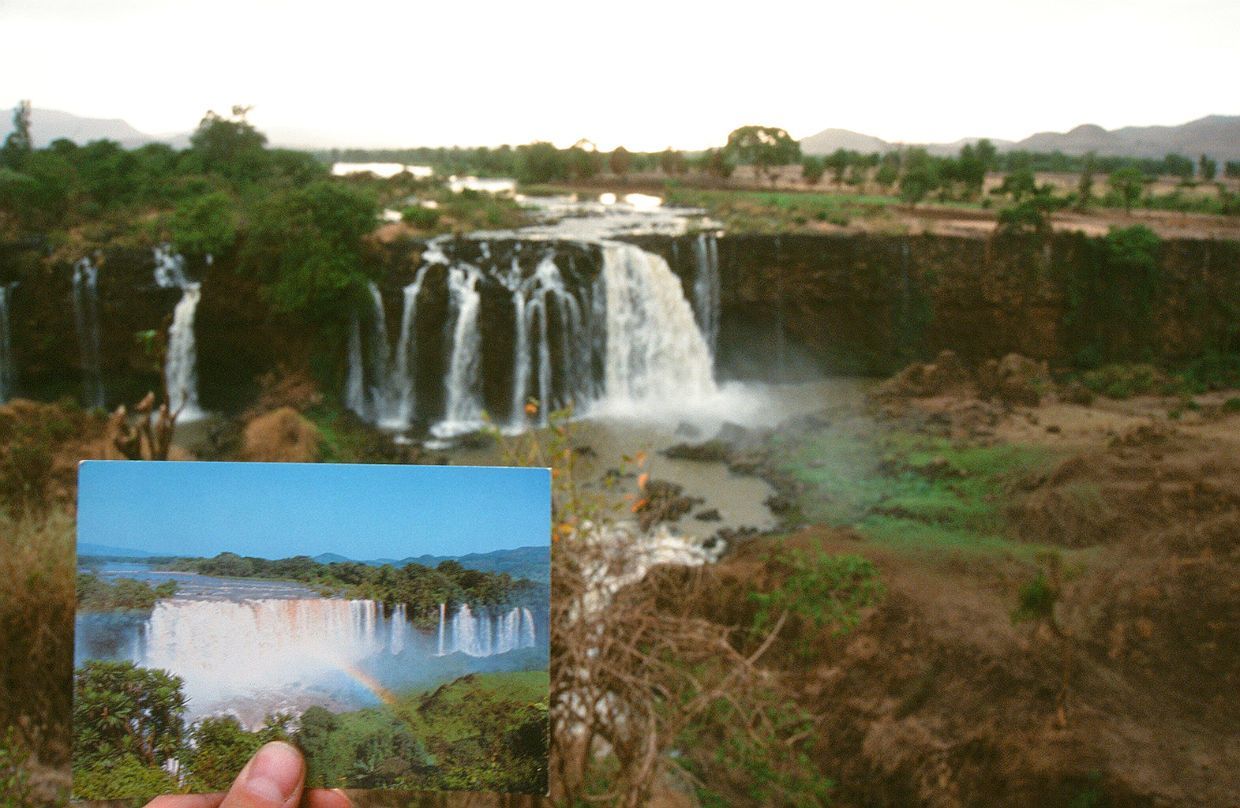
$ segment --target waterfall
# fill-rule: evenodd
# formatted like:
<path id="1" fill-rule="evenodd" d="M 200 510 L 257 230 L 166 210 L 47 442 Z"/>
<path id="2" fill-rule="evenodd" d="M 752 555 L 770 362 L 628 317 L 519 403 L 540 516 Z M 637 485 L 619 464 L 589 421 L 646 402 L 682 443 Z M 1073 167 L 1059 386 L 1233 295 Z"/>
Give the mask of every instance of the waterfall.
<path id="1" fill-rule="evenodd" d="M 590 374 L 589 336 L 580 303 L 568 288 L 555 261 L 555 251 L 549 251 L 542 257 L 532 276 L 522 281 L 515 265 L 512 282 L 515 317 L 514 377 L 511 422 L 515 428 L 525 424 L 524 406 L 531 395 L 529 387 L 534 359 L 532 350 L 537 350 L 539 424 L 546 425 L 548 412 L 555 407 L 584 400 L 584 393 L 590 388 L 581 381 Z M 559 356 L 565 388 L 558 397 L 553 389 L 553 358 L 548 325 L 551 305 L 555 306 L 560 327 Z M 532 349 L 531 339 L 536 329 L 537 338 Z"/>
<path id="2" fill-rule="evenodd" d="M 156 283 L 163 288 L 181 288 L 182 296 L 174 309 L 172 325 L 169 330 L 164 374 L 169 408 L 174 413 L 179 412 L 178 420 L 183 422 L 201 419 L 204 414 L 198 404 L 197 376 L 196 365 L 197 359 L 194 320 L 201 293 L 201 284 L 189 281 L 185 273 L 183 256 L 171 252 L 171 246 L 166 244 L 154 249 Z"/>
<path id="3" fill-rule="evenodd" d="M 417 300 L 430 265 L 426 264 L 420 269 L 413 282 L 403 289 L 404 304 L 393 369 L 390 375 L 389 392 L 387 396 L 388 404 L 379 416 L 379 426 L 391 429 L 405 429 L 409 427 L 416 411 L 416 390 L 415 386 L 417 349 L 416 344 L 417 331 L 416 324 Z"/>
<path id="4" fill-rule="evenodd" d="M 372 282 L 367 285 L 372 305 L 371 324 L 368 347 L 369 371 L 365 375 L 369 382 L 367 389 L 370 410 L 374 418 L 380 422 L 387 418 L 390 411 L 388 375 L 389 353 L 386 319 L 381 293 L 376 284 Z"/>
<path id="5" fill-rule="evenodd" d="M 528 386 L 531 373 L 528 340 L 529 329 L 526 317 L 526 289 L 519 285 L 513 291 L 515 337 L 514 352 L 513 393 L 510 420 L 512 426 L 518 428 L 524 425 L 526 418 L 524 409 L 528 396 Z"/>
<path id="6" fill-rule="evenodd" d="M 467 604 L 462 604 L 449 621 L 446 616 L 446 606 L 441 603 L 439 631 L 439 655 L 458 652 L 475 657 L 491 656 L 537 645 L 533 613 L 527 608 L 514 607 L 501 614 L 476 612 Z"/>
<path id="7" fill-rule="evenodd" d="M 386 632 L 379 631 L 382 619 L 375 601 L 314 598 L 219 601 L 165 599 L 157 602 L 147 623 L 142 646 L 135 659 L 141 666 L 165 669 L 183 678 L 192 713 L 205 708 L 222 698 L 239 698 L 238 683 L 253 692 L 287 689 L 292 677 L 303 683 L 350 668 L 376 653 L 405 647 L 407 637 L 395 641 L 397 625 L 403 633 L 409 631 L 403 621 L 391 620 Z M 230 661 L 245 660 L 241 673 Z"/>
<path id="8" fill-rule="evenodd" d="M 360 323 L 356 312 L 351 317 L 348 338 L 348 367 L 346 383 L 345 402 L 347 407 L 362 419 L 370 419 L 366 401 L 362 353 Z"/>
<path id="9" fill-rule="evenodd" d="M 712 356 L 716 356 L 720 319 L 720 308 L 721 286 L 719 273 L 717 240 L 713 234 L 703 233 L 698 235 L 694 243 L 695 262 L 694 305 L 696 320 Z"/>
<path id="10" fill-rule="evenodd" d="M 648 406 L 666 407 L 670 403 L 702 398 L 718 392 L 713 377 L 710 352 L 684 295 L 679 281 L 662 258 L 631 245 L 611 243 L 604 246 L 603 283 L 606 300 L 606 341 L 604 387 L 607 405 L 638 413 Z"/>
<path id="11" fill-rule="evenodd" d="M 446 604 L 440 603 L 439 609 L 438 644 L 438 655 L 442 657 L 445 653 L 445 630 Z"/>
<path id="12" fill-rule="evenodd" d="M 451 307 L 455 314 L 449 368 L 445 383 L 447 405 L 444 420 L 436 426 L 436 432 L 442 436 L 458 434 L 477 428 L 481 424 L 482 408 L 480 393 L 480 336 L 477 323 L 481 299 L 477 286 L 480 274 L 476 268 L 466 265 L 449 268 L 448 283 Z"/>
<path id="13" fill-rule="evenodd" d="M 84 257 L 74 264 L 73 275 L 73 304 L 76 330 L 83 376 L 83 404 L 88 408 L 104 408 L 105 398 L 101 367 L 101 337 L 97 282 L 98 269 L 89 257 Z"/>
<path id="14" fill-rule="evenodd" d="M 531 423 L 524 410 L 530 398 L 539 401 L 536 425 L 546 425 L 549 412 L 572 404 L 582 413 L 592 409 L 637 415 L 696 404 L 716 393 L 712 359 L 719 321 L 718 257 L 714 236 L 703 234 L 694 245 L 699 267 L 692 296 L 700 311 L 696 314 L 679 280 L 662 258 L 630 244 L 600 240 L 576 242 L 510 240 L 438 239 L 428 244 L 414 282 L 405 287 L 400 331 L 391 350 L 382 298 L 376 285 L 370 286 L 371 316 L 361 311 L 348 330 L 347 407 L 384 429 L 406 430 L 417 416 L 437 416 L 430 431 L 437 438 L 453 437 L 482 427 L 484 404 L 500 409 L 509 428 L 522 429 Z M 440 413 L 418 412 L 415 385 L 419 369 L 417 313 L 425 279 L 432 266 L 446 273 L 444 404 Z M 511 386 L 497 392 L 494 379 L 483 379 L 497 356 L 511 356 Z M 511 302 L 511 332 L 502 323 L 480 322 L 485 301 L 488 318 L 507 308 L 492 305 L 497 294 Z M 601 258 L 601 272 L 578 268 L 582 255 Z"/>
<path id="15" fill-rule="evenodd" d="M 416 328 L 417 300 L 430 265 L 426 264 L 418 272 L 413 282 L 404 288 L 401 323 L 394 356 L 389 348 L 385 311 L 381 291 L 372 281 L 368 287 L 371 303 L 371 317 L 368 342 L 364 356 L 360 317 L 355 313 L 350 323 L 345 400 L 346 406 L 364 419 L 372 422 L 384 429 L 400 431 L 410 428 L 416 409 Z"/>
<path id="16" fill-rule="evenodd" d="M 165 372 L 169 407 L 172 412 L 179 413 L 178 421 L 196 421 L 204 415 L 198 404 L 196 365 L 197 357 L 194 330 L 195 312 L 201 296 L 200 283 L 189 283 L 183 289 L 181 298 L 174 310 L 173 320 L 169 333 Z"/>
<path id="17" fill-rule="evenodd" d="M 15 284 L 0 285 L 0 403 L 6 402 L 13 394 L 15 386 L 15 365 L 12 347 L 9 302 L 9 297 Z"/>

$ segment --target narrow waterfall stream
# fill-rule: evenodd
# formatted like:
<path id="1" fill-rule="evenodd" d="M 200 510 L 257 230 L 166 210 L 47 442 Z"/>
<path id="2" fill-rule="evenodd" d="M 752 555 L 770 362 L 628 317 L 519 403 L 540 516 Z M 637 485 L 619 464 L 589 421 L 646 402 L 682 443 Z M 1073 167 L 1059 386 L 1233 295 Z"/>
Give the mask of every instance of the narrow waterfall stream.
<path id="1" fill-rule="evenodd" d="M 201 284 L 189 280 L 186 274 L 184 257 L 172 251 L 170 245 L 165 244 L 154 249 L 155 271 L 155 283 L 164 288 L 180 288 L 182 295 L 174 310 L 172 323 L 169 329 L 164 374 L 169 406 L 173 412 L 180 412 L 178 420 L 184 422 L 201 419 L 205 414 L 198 405 L 197 354 L 194 321 L 197 307 L 201 298 Z"/>
<path id="2" fill-rule="evenodd" d="M 98 279 L 98 268 L 88 255 L 75 263 L 73 270 L 73 307 L 83 380 L 83 405 L 88 408 L 103 408 L 105 404 L 105 393 L 102 376 L 101 357 L 101 330 L 97 283 Z"/>

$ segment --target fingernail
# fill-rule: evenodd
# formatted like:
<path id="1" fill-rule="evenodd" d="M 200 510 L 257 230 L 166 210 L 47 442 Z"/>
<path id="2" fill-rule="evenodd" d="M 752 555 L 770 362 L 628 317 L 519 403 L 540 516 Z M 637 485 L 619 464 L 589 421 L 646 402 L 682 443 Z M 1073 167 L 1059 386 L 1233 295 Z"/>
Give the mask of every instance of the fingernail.
<path id="1" fill-rule="evenodd" d="M 288 744 L 280 742 L 271 742 L 261 748 L 249 765 L 243 787 L 250 796 L 264 804 L 281 805 L 295 794 L 303 776 L 303 761 L 299 752 Z"/>

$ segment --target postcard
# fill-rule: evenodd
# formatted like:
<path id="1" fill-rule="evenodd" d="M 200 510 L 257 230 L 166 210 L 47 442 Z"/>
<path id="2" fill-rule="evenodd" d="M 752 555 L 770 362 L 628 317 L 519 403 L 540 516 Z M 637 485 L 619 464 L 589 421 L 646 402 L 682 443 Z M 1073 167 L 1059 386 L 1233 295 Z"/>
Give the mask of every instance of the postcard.
<path id="1" fill-rule="evenodd" d="M 478 790 L 541 794 L 547 790 L 548 714 L 550 475 L 546 469 L 314 464 L 92 461 L 80 464 L 77 607 L 74 652 L 74 797 L 100 799 L 224 791 L 255 750 L 269 740 L 286 740 L 301 749 L 308 762 L 308 787 L 408 790 Z"/>

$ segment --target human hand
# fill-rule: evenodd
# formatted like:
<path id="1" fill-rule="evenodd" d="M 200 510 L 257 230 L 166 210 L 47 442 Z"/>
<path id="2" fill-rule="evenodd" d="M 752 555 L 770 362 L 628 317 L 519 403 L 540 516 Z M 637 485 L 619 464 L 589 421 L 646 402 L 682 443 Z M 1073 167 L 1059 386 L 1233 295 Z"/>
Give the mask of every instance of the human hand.
<path id="1" fill-rule="evenodd" d="M 299 751 L 287 743 L 272 742 L 263 746 L 238 775 L 231 788 L 226 794 L 161 796 L 151 801 L 145 808 L 296 808 L 302 801 L 306 770 L 305 762 Z M 351 808 L 350 800 L 340 791 L 315 789 L 305 793 L 305 805 L 309 808 Z"/>

